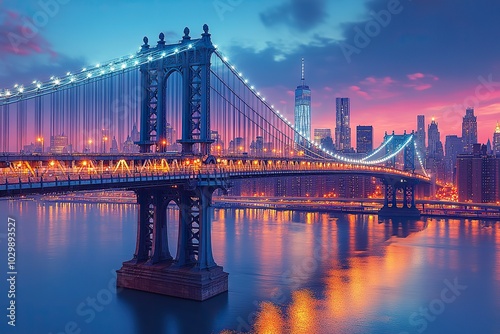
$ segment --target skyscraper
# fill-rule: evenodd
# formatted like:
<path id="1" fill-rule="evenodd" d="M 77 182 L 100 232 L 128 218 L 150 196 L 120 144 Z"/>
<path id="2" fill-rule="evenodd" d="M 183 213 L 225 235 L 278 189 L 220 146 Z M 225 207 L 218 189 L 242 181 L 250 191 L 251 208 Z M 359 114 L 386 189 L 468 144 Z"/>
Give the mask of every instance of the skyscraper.
<path id="1" fill-rule="evenodd" d="M 438 127 L 438 125 L 433 118 L 430 125 L 428 127 L 428 156 L 436 158 L 436 157 L 441 158 L 444 156 L 443 147 L 442 143 L 440 139 L 440 133 Z"/>
<path id="2" fill-rule="evenodd" d="M 438 125 L 433 118 L 431 123 L 428 127 L 428 144 L 426 162 L 426 168 L 430 170 L 432 176 L 433 174 L 438 181 L 446 181 L 445 171 L 444 154 L 443 145 L 440 139 L 440 133 L 438 127 Z"/>
<path id="3" fill-rule="evenodd" d="M 493 136 L 493 153 L 498 156 L 500 155 L 500 123 L 497 122 L 495 132 Z"/>
<path id="4" fill-rule="evenodd" d="M 351 149 L 351 139 L 350 116 L 350 98 L 336 98 L 336 118 L 335 139 L 335 143 L 337 151 L 347 150 Z"/>
<path id="5" fill-rule="evenodd" d="M 119 150 L 118 143 L 115 136 L 113 136 L 113 138 L 111 142 L 110 153 L 115 154 L 119 153 Z"/>
<path id="6" fill-rule="evenodd" d="M 295 93 L 295 106 L 294 119 L 295 129 L 304 137 L 310 140 L 311 138 L 311 91 L 309 87 L 305 83 L 305 74 L 304 59 L 302 59 L 301 84 L 296 88 Z M 296 134 L 295 137 L 295 142 L 300 143 L 304 145 L 306 143 L 301 143 L 300 136 Z"/>
<path id="7" fill-rule="evenodd" d="M 319 143 L 322 147 L 328 151 L 334 151 L 335 149 L 332 136 L 331 129 L 325 128 L 321 128 L 319 129 L 314 129 L 314 142 Z"/>
<path id="8" fill-rule="evenodd" d="M 425 116 L 423 115 L 417 115 L 417 123 L 416 140 L 417 146 L 419 150 L 422 154 L 425 154 L 426 142 L 425 137 L 426 133 L 425 128 Z"/>
<path id="9" fill-rule="evenodd" d="M 487 154 L 485 145 L 475 144 L 471 154 L 466 154 L 458 155 L 457 160 L 457 186 L 459 202 L 470 201 L 478 203 L 494 203 L 500 199 L 500 159 Z"/>
<path id="10" fill-rule="evenodd" d="M 368 153 L 372 151 L 373 149 L 373 126 L 357 126 L 356 129 L 357 146 L 356 147 L 357 153 Z"/>
<path id="11" fill-rule="evenodd" d="M 458 155 L 463 153 L 463 143 L 461 138 L 456 135 L 447 135 L 445 142 L 445 174 L 446 182 L 453 183 L 455 179 L 456 171 L 456 160 Z"/>
<path id="12" fill-rule="evenodd" d="M 68 138 L 66 135 L 62 134 L 62 135 L 51 136 L 50 139 L 50 153 L 56 154 L 69 153 L 68 150 Z"/>
<path id="13" fill-rule="evenodd" d="M 466 108 L 466 114 L 463 118 L 462 129 L 462 138 L 464 145 L 464 153 L 472 153 L 472 149 L 473 145 L 477 143 L 477 119 L 474 115 L 474 108 Z"/>
<path id="14" fill-rule="evenodd" d="M 314 129 L 314 142 L 319 143 L 321 143 L 321 140 L 332 136 L 331 133 L 331 129 L 325 128 L 317 128 L 319 129 Z"/>

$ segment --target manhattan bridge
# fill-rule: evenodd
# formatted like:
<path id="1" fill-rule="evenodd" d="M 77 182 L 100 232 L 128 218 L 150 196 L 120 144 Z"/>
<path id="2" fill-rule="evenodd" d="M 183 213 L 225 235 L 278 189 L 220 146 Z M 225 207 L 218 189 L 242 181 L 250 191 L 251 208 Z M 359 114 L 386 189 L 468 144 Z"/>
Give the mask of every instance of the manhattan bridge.
<path id="1" fill-rule="evenodd" d="M 137 194 L 138 212 L 137 239 L 134 256 L 118 270 L 118 286 L 198 300 L 205 300 L 228 289 L 228 275 L 214 260 L 212 253 L 210 205 L 213 193 L 218 190 L 226 193 L 233 179 L 344 174 L 376 177 L 383 182 L 385 199 L 381 214 L 398 216 L 419 217 L 419 212 L 415 205 L 415 186 L 419 183 L 430 184 L 431 180 L 422 165 L 421 157 L 413 133 L 386 134 L 381 146 L 368 155 L 358 159 L 331 152 L 296 130 L 293 124 L 263 96 L 212 42 L 208 26 L 204 24 L 201 38 L 192 38 L 187 27 L 179 43 L 167 44 L 163 32 L 153 47 L 145 36 L 139 52 L 40 81 L 36 80 L 28 85 L 17 85 L 10 89 L 0 89 L 0 171 L 0 197 L 7 197 L 91 190 L 120 189 L 132 190 Z M 180 208 L 177 254 L 169 253 L 166 208 L 172 201 Z M 45 140 L 50 140 L 51 149 L 60 142 L 69 149 L 47 152 Z M 34 142 L 34 150 L 29 154 L 22 151 L 28 141 Z M 128 134 L 136 126 L 137 137 L 132 140 Z M 118 151 L 116 143 L 124 144 Z"/>

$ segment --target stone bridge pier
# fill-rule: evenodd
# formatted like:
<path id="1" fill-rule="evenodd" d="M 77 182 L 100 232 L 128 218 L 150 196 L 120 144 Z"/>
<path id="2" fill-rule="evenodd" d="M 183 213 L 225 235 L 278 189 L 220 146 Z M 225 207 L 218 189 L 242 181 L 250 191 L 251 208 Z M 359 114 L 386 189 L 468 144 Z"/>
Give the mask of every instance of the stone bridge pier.
<path id="1" fill-rule="evenodd" d="M 415 204 L 415 188 L 417 181 L 409 179 L 394 177 L 386 177 L 382 180 L 385 189 L 384 200 L 384 206 L 379 211 L 379 216 L 384 217 L 398 217 L 419 218 L 421 213 L 417 208 Z"/>
<path id="2" fill-rule="evenodd" d="M 117 286 L 137 290 L 202 301 L 224 292 L 228 291 L 228 275 L 214 260 L 212 252 L 211 227 L 211 215 L 210 208 L 213 192 L 217 189 L 226 190 L 228 185 L 226 179 L 206 177 L 180 184 L 151 188 L 136 189 L 137 201 L 139 205 L 136 248 L 133 259 L 123 263 L 122 268 L 117 271 Z M 168 228 L 166 211 L 169 202 L 175 202 L 179 208 L 179 226 L 177 252 L 174 257 L 170 254 L 168 244 Z"/>

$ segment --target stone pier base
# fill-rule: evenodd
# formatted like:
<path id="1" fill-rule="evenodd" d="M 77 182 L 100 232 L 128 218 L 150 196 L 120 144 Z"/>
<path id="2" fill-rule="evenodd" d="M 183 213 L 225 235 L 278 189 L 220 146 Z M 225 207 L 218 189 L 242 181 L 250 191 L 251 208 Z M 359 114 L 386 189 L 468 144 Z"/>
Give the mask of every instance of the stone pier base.
<path id="1" fill-rule="evenodd" d="M 216 266 L 208 269 L 198 270 L 192 267 L 176 267 L 171 261 L 152 265 L 146 263 L 142 264 L 137 264 L 132 261 L 123 263 L 122 269 L 117 270 L 117 287 L 139 290 L 143 291 L 199 301 L 203 301 L 217 295 L 228 291 L 228 273 L 224 272 L 222 266 Z"/>
<path id="2" fill-rule="evenodd" d="M 384 218 L 406 218 L 419 219 L 421 215 L 420 211 L 416 208 L 415 207 L 411 208 L 398 208 L 396 207 L 392 208 L 386 207 L 384 207 L 380 209 L 378 213 L 379 217 Z"/>

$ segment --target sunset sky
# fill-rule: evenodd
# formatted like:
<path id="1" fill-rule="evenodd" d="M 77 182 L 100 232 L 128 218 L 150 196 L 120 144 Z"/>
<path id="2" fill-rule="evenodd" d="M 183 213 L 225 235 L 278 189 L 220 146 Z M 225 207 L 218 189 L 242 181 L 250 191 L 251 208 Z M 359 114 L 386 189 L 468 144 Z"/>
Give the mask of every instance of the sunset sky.
<path id="1" fill-rule="evenodd" d="M 429 123 L 432 116 L 438 121 L 442 142 L 447 134 L 461 134 L 461 122 L 467 106 L 473 106 L 478 117 L 479 141 L 485 142 L 492 137 L 496 122 L 500 118 L 500 2 L 489 0 L 468 1 L 462 0 L 333 0 L 285 0 L 275 1 L 227 0 L 155 1 L 133 0 L 122 1 L 90 0 L 0 0 L 0 88 L 10 88 L 16 83 L 29 83 L 35 79 L 41 80 L 136 51 L 146 34 L 154 44 L 160 32 L 165 32 L 167 42 L 173 43 L 181 39 L 184 26 L 190 26 L 193 37 L 201 34 L 204 22 L 209 25 L 213 41 L 267 98 L 279 107 L 286 116 L 293 119 L 293 91 L 300 82 L 300 61 L 303 56 L 306 61 L 306 81 L 313 91 L 312 126 L 335 128 L 335 97 L 351 97 L 351 126 L 355 143 L 355 125 L 374 125 L 375 141 L 379 144 L 385 131 L 410 131 L 416 129 L 416 114 L 425 114 Z"/>

